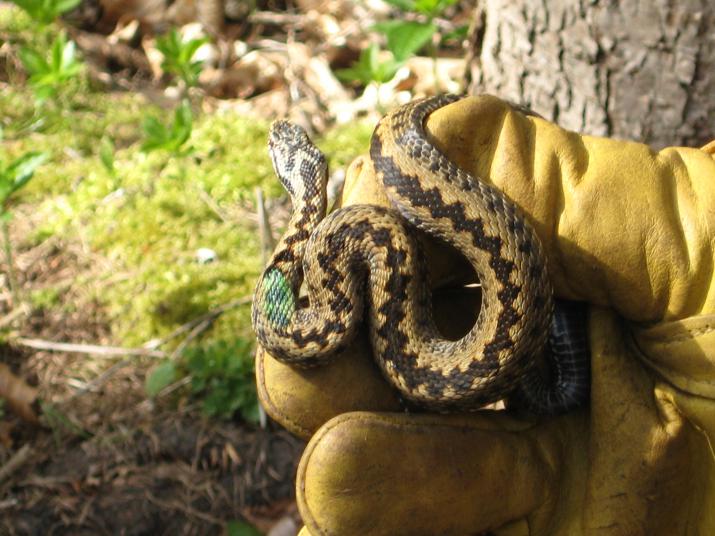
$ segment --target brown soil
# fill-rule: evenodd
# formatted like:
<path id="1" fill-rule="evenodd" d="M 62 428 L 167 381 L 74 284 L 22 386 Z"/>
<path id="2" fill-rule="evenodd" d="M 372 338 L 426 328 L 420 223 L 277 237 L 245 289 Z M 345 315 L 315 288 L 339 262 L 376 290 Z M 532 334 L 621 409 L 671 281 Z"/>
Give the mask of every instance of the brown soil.
<path id="1" fill-rule="evenodd" d="M 0 422 L 0 534 L 16 535 L 83 534 L 221 534 L 229 520 L 247 520 L 265 532 L 284 516 L 296 516 L 293 483 L 297 461 L 304 445 L 269 422 L 264 430 L 240 421 L 210 421 L 199 412 L 196 403 L 178 393 L 155 403 L 146 399 L 143 377 L 152 362 L 150 358 L 114 358 L 35 350 L 0 342 L 0 358 L 18 377 L 38 388 L 40 403 L 35 405 L 42 424 L 37 426 L 21 420 L 6 407 Z M 78 304 L 70 310 L 54 307 L 36 310 L 16 323 L 19 334 L 27 338 L 105 344 L 110 342 L 107 316 L 85 283 L 78 283 L 77 276 L 102 263 L 77 245 L 52 239 L 17 255 L 18 276 L 24 293 L 43 288 L 60 288 L 59 304 Z M 0 319 L 11 313 L 9 294 L 0 295 Z"/>

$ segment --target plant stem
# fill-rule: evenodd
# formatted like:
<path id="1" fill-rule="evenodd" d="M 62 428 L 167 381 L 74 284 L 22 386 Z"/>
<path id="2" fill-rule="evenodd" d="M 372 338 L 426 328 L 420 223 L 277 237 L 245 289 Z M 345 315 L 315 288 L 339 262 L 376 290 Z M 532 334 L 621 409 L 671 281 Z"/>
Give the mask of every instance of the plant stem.
<path id="1" fill-rule="evenodd" d="M 15 275 L 13 263 L 12 249 L 10 241 L 8 221 L 2 217 L 1 228 L 2 226 L 3 244 L 8 268 L 7 272 L 13 307 L 17 307 L 20 303 L 17 282 Z"/>

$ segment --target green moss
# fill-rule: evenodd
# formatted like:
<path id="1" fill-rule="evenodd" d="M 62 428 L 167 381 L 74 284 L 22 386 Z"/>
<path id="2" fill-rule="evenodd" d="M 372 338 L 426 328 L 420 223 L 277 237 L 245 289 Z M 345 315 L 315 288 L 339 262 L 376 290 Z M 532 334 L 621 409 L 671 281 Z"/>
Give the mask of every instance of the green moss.
<path id="1" fill-rule="evenodd" d="M 28 14 L 20 8 L 12 4 L 5 4 L 0 7 L 0 32 L 7 40 L 8 36 L 12 42 L 19 42 L 26 43 L 31 45 L 45 43 L 45 39 L 50 35 L 54 35 L 58 28 L 55 24 L 45 25 L 41 25 L 32 20 Z"/>
<path id="2" fill-rule="evenodd" d="M 59 288 L 46 288 L 34 290 L 30 295 L 30 302 L 35 309 L 49 309 L 55 306 L 59 305 L 61 293 Z"/>
<path id="3" fill-rule="evenodd" d="M 226 214 L 255 213 L 254 189 L 260 185 L 268 198 L 286 195 L 275 176 L 266 149 L 268 123 L 230 113 L 200 116 L 195 122 L 188 154 L 179 156 L 159 152 L 147 154 L 140 152 L 142 119 L 147 113 L 168 118 L 172 112 L 155 107 L 136 94 L 102 94 L 84 90 L 71 98 L 70 106 L 48 106 L 38 113 L 33 109 L 31 92 L 13 86 L 0 94 L 0 106 L 9 113 L 2 118 L 6 138 L 0 149 L 0 158 L 12 158 L 30 149 L 50 152 L 51 162 L 40 168 L 18 202 L 31 204 L 36 224 L 19 248 L 35 244 L 55 234 L 71 241 L 81 239 L 103 263 L 78 277 L 89 298 L 107 306 L 116 344 L 137 345 L 162 335 L 217 306 L 251 294 L 262 267 L 260 243 L 255 219 L 237 216 L 235 221 L 224 221 L 206 201 L 207 197 Z M 318 142 L 334 169 L 346 165 L 357 155 L 366 152 L 373 125 L 357 124 L 332 130 Z M 221 316 L 208 336 L 214 340 L 253 339 L 250 321 L 250 306 L 244 305 Z M 99 155 L 102 137 L 111 137 L 116 148 L 112 171 L 103 166 Z M 41 292 L 32 297 L 38 307 L 82 308 L 82 304 L 57 304 L 51 294 Z M 209 248 L 216 252 L 216 262 L 201 265 L 195 253 L 199 248 Z"/>
<path id="4" fill-rule="evenodd" d="M 156 109 L 134 94 L 107 94 L 90 93 L 79 95 L 73 105 L 62 109 L 59 104 L 48 104 L 37 111 L 32 104 L 26 109 L 28 103 L 34 102 L 31 93 L 24 87 L 0 93 L 0 108 L 9 112 L 2 119 L 5 138 L 1 152 L 10 157 L 15 157 L 28 150 L 42 150 L 51 154 L 52 164 L 39 169 L 31 182 L 22 193 L 25 200 L 33 200 L 43 197 L 71 192 L 86 180 L 95 185 L 97 181 L 91 177 L 99 173 L 106 175 L 98 156 L 100 138 L 104 136 L 113 137 L 116 148 L 130 146 L 139 140 L 141 118 L 147 113 Z M 126 153 L 130 155 L 137 150 Z"/>
<path id="5" fill-rule="evenodd" d="M 93 156 L 94 165 L 71 194 L 63 196 L 71 210 L 55 212 L 60 228 L 71 230 L 79 220 L 92 246 L 110 259 L 115 273 L 127 272 L 132 276 L 112 284 L 105 290 L 104 299 L 109 303 L 116 335 L 127 344 L 138 344 L 166 332 L 222 303 L 250 294 L 261 267 L 259 239 L 253 221 L 224 222 L 211 210 L 202 197 L 209 196 L 220 206 L 245 205 L 252 211 L 253 188 L 260 185 L 274 194 L 280 191 L 264 149 L 266 126 L 249 119 L 227 116 L 202 118 L 192 138 L 195 150 L 191 156 L 177 157 L 160 154 L 144 155 L 134 146 L 119 152 L 115 160 L 116 175 L 111 177 Z M 229 314 L 235 323 L 230 331 L 235 335 L 249 336 L 248 307 Z M 209 248 L 216 252 L 217 262 L 201 265 L 195 256 L 198 248 Z M 57 198 L 46 202 L 58 208 Z"/>
<path id="6" fill-rule="evenodd" d="M 348 166 L 355 157 L 368 152 L 370 139 L 375 126 L 372 122 L 362 121 L 338 126 L 332 129 L 324 136 L 317 140 L 317 144 L 329 159 L 330 163 L 332 169 Z"/>
<path id="7" fill-rule="evenodd" d="M 29 30 L 33 23 L 30 17 L 21 9 L 11 4 L 0 7 L 0 31 L 9 32 L 14 33 Z"/>

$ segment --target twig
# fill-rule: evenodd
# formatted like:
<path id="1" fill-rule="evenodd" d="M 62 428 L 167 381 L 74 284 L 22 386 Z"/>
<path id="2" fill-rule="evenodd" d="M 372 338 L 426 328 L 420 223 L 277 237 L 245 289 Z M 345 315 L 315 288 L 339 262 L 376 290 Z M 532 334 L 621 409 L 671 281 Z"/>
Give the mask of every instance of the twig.
<path id="1" fill-rule="evenodd" d="M 189 343 L 210 327 L 216 318 L 215 316 L 204 320 L 195 326 L 176 348 L 171 354 L 170 359 L 174 359 L 181 355 Z"/>
<path id="2" fill-rule="evenodd" d="M 12 508 L 18 505 L 20 501 L 16 498 L 11 498 L 4 500 L 0 501 L 0 510 L 2 510 Z"/>
<path id="3" fill-rule="evenodd" d="M 225 223 L 234 224 L 224 211 L 218 204 L 206 191 L 199 187 L 197 190 L 200 198 L 221 220 Z"/>
<path id="4" fill-rule="evenodd" d="M 161 390 L 153 397 L 149 397 L 141 401 L 137 406 L 138 409 L 142 411 L 146 411 L 151 409 L 156 401 L 166 396 L 180 388 L 191 383 L 192 377 L 190 374 L 183 377 L 165 387 Z"/>
<path id="5" fill-rule="evenodd" d="M 163 389 L 156 395 L 155 399 L 161 398 L 188 384 L 192 382 L 192 376 L 188 375 L 174 382 Z"/>
<path id="6" fill-rule="evenodd" d="M 276 25 L 280 26 L 287 25 L 296 25 L 300 26 L 305 25 L 308 21 L 306 15 L 300 14 L 278 13 L 267 11 L 254 11 L 249 17 L 249 22 L 253 24 L 272 25 Z"/>
<path id="7" fill-rule="evenodd" d="M 125 359 L 114 364 L 106 370 L 90 381 L 83 384 L 77 387 L 77 391 L 62 400 L 61 403 L 66 403 L 88 392 L 95 392 L 99 387 L 105 383 L 117 372 L 126 366 L 131 365 L 131 360 Z"/>
<path id="8" fill-rule="evenodd" d="M 107 356 L 139 356 L 163 358 L 167 357 L 166 352 L 148 348 L 128 348 L 87 344 L 82 344 L 55 342 L 39 339 L 35 339 L 19 337 L 11 341 L 24 346 L 40 350 L 74 353 L 80 353 Z"/>
<path id="9" fill-rule="evenodd" d="M 150 350 L 155 349 L 180 336 L 192 330 L 198 325 L 208 320 L 214 321 L 217 317 L 231 309 L 251 303 L 253 296 L 245 296 L 219 306 L 204 314 L 191 320 L 180 326 L 172 332 L 164 337 L 159 339 L 154 339 L 145 343 L 142 347 Z"/>
<path id="10" fill-rule="evenodd" d="M 11 324 L 14 320 L 23 315 L 28 313 L 28 307 L 24 304 L 20 304 L 20 305 L 11 310 L 8 314 L 1 318 L 0 319 L 0 328 L 4 328 L 6 326 Z"/>
<path id="11" fill-rule="evenodd" d="M 0 484 L 7 479 L 16 471 L 29 460 L 33 454 L 33 450 L 29 444 L 25 444 L 16 452 L 12 456 L 0 469 Z"/>
<path id="12" fill-rule="evenodd" d="M 257 187 L 255 191 L 256 202 L 261 240 L 262 250 L 262 258 L 264 267 L 268 263 L 269 257 L 275 247 L 275 243 L 272 234 L 270 222 L 266 210 L 262 188 Z"/>
<path id="13" fill-rule="evenodd" d="M 172 510 L 184 513 L 188 516 L 219 526 L 223 526 L 223 521 L 209 514 L 200 511 L 178 501 L 163 501 L 149 491 L 145 491 L 145 496 L 147 500 L 166 510 Z"/>
<path id="14" fill-rule="evenodd" d="M 17 307 L 21 304 L 18 285 L 14 269 L 14 264 L 10 239 L 7 219 L 3 218 L 0 224 L 2 231 L 2 236 L 7 266 L 7 274 L 8 282 L 12 298 L 13 307 Z"/>

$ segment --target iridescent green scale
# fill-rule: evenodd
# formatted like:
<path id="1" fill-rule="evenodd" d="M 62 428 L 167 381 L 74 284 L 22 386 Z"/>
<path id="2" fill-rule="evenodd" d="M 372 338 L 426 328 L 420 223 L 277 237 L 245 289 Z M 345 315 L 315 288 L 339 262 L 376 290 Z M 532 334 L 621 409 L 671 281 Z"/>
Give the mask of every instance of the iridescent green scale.
<path id="1" fill-rule="evenodd" d="M 277 327 L 284 327 L 288 325 L 292 316 L 296 309 L 296 304 L 294 295 L 289 282 L 280 270 L 276 269 L 272 269 L 267 272 L 264 277 L 264 286 L 265 298 L 262 302 L 266 316 L 273 325 Z"/>

